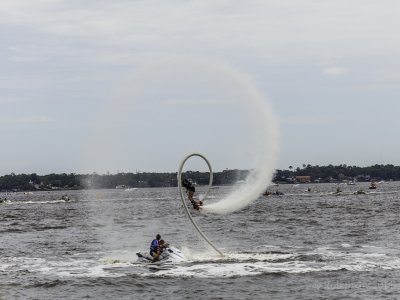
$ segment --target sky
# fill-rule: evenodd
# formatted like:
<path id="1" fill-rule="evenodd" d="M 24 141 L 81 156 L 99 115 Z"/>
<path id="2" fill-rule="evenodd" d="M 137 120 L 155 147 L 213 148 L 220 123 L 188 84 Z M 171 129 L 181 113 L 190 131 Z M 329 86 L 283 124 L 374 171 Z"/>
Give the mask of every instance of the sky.
<path id="1" fill-rule="evenodd" d="M 400 165 L 398 129 L 400 125 L 400 41 L 398 37 L 400 1 L 338 0 L 334 1 L 294 0 L 239 1 L 213 0 L 191 1 L 187 0 L 107 1 L 14 0 L 0 2 L 0 134 L 2 142 L 0 174 L 19 173 L 73 173 L 146 171 L 153 172 L 174 172 L 185 155 L 195 151 L 209 157 L 214 169 L 251 168 L 255 162 L 253 156 L 268 155 L 276 168 L 286 169 L 290 166 L 341 164 L 364 166 L 379 164 Z M 256 129 L 259 109 L 251 97 L 264 99 L 267 112 L 274 116 L 265 124 L 273 129 L 266 132 Z M 260 140 L 269 141 L 269 147 L 279 147 L 276 152 L 257 144 Z"/>

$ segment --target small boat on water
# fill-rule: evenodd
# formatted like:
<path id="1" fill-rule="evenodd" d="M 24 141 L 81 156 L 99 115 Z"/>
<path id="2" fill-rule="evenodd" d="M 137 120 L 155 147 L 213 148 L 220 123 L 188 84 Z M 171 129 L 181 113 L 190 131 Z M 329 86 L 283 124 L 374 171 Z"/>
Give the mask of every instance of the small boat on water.
<path id="1" fill-rule="evenodd" d="M 369 185 L 369 189 L 376 189 L 377 187 L 376 183 L 375 182 L 371 182 L 370 187 Z"/>
<path id="2" fill-rule="evenodd" d="M 271 192 L 267 190 L 263 195 L 265 196 L 276 195 L 280 196 L 284 195 L 284 193 L 279 191 L 278 189 L 276 192 Z"/>
<path id="3" fill-rule="evenodd" d="M 358 195 L 362 194 L 366 194 L 364 190 L 360 189 L 361 190 L 357 190 L 354 194 Z"/>

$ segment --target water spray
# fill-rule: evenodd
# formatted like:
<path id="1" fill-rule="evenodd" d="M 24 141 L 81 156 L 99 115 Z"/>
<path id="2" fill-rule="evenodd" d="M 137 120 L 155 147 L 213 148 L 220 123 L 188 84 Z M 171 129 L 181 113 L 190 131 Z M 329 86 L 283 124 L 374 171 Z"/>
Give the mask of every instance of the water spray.
<path id="1" fill-rule="evenodd" d="M 192 157 L 195 156 L 202 158 L 207 164 L 209 169 L 210 174 L 209 183 L 207 190 L 203 198 L 203 202 L 205 200 L 211 188 L 213 180 L 213 176 L 211 164 L 209 162 L 206 157 L 200 154 L 196 153 L 193 153 L 186 156 L 181 163 L 179 169 L 178 175 L 177 181 L 178 179 L 178 188 L 180 192 L 180 195 L 183 206 L 186 213 L 189 219 L 197 231 L 204 240 L 221 256 L 223 256 L 223 254 L 205 235 L 197 225 L 194 220 L 188 208 L 185 200 L 184 193 L 182 187 L 182 170 L 187 160 Z"/>

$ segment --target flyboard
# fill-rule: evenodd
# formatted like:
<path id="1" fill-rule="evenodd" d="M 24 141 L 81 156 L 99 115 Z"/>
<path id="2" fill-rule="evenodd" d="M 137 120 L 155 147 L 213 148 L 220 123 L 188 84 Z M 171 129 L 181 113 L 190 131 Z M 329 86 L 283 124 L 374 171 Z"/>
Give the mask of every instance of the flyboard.
<path id="1" fill-rule="evenodd" d="M 193 218 L 187 205 L 185 199 L 184 192 L 182 188 L 182 171 L 185 164 L 188 159 L 195 156 L 202 158 L 207 164 L 209 169 L 210 175 L 209 184 L 206 192 L 203 198 L 203 202 L 205 200 L 212 186 L 213 178 L 212 168 L 211 165 L 205 156 L 197 153 L 193 153 L 186 156 L 181 163 L 179 169 L 178 176 L 177 174 L 178 187 L 180 194 L 180 196 L 184 210 L 192 224 L 201 237 L 210 245 L 212 249 L 216 251 L 221 257 L 223 254 L 206 236 L 197 225 Z M 140 252 L 136 253 L 140 262 L 150 263 L 153 265 L 173 264 L 185 261 L 187 261 L 187 259 L 179 249 L 172 246 L 168 246 L 163 252 L 160 256 L 158 261 L 152 263 L 152 258 L 149 254 Z"/>
<path id="2" fill-rule="evenodd" d="M 223 254 L 205 235 L 197 225 L 194 220 L 186 203 L 183 190 L 182 187 L 182 171 L 185 164 L 188 159 L 195 156 L 202 158 L 207 164 L 209 169 L 210 174 L 209 183 L 207 190 L 204 196 L 203 201 L 205 200 L 212 186 L 213 178 L 212 168 L 210 163 L 209 162 L 206 157 L 198 153 L 193 153 L 188 155 L 183 159 L 183 160 L 180 165 L 179 171 L 177 176 L 178 186 L 183 207 L 189 219 L 199 234 L 211 247 L 213 249 L 221 256 L 223 256 Z"/>

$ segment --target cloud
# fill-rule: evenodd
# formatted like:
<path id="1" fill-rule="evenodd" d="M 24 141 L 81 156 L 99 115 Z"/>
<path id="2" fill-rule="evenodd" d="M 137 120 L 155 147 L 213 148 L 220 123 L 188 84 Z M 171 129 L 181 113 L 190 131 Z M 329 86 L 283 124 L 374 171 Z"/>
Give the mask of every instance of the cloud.
<path id="1" fill-rule="evenodd" d="M 45 123 L 54 122 L 54 119 L 51 118 L 47 116 L 30 116 L 26 117 L 17 118 L 15 121 L 15 122 L 20 123 L 28 123 L 32 124 L 37 123 Z"/>
<path id="2" fill-rule="evenodd" d="M 0 104 L 13 103 L 19 102 L 20 100 L 16 98 L 8 97 L 4 96 L 0 96 Z"/>
<path id="3" fill-rule="evenodd" d="M 330 67 L 326 68 L 323 70 L 323 74 L 327 76 L 338 76 L 346 74 L 348 71 L 348 69 L 344 67 L 337 66 L 335 67 Z"/>
<path id="4" fill-rule="evenodd" d="M 14 124 L 37 124 L 54 122 L 55 121 L 54 119 L 47 116 L 41 116 L 37 115 L 39 116 L 34 116 L 18 117 L 11 119 L 4 119 L 0 121 L 1 123 Z"/>
<path id="5" fill-rule="evenodd" d="M 161 101 L 162 104 L 167 106 L 174 105 L 178 106 L 183 105 L 202 105 L 200 106 L 207 105 L 216 105 L 229 104 L 231 100 L 227 99 L 207 98 L 204 98 L 200 99 L 166 99 Z"/>
<path id="6" fill-rule="evenodd" d="M 280 118 L 280 122 L 284 124 L 295 125 L 317 125 L 335 122 L 335 120 L 333 117 L 321 116 L 310 116 L 312 115 L 306 116 L 307 115 L 303 116 L 292 116 L 284 117 Z"/>
<path id="7" fill-rule="evenodd" d="M 191 52 L 224 57 L 243 57 L 243 53 L 250 57 L 268 59 L 274 62 L 280 59 L 292 59 L 298 57 L 321 58 L 345 54 L 359 55 L 361 48 L 365 54 L 399 53 L 400 43 L 393 28 L 400 28 L 400 20 L 396 9 L 388 10 L 387 7 L 399 7 L 398 1 L 389 0 L 383 4 L 376 1 L 320 1 L 310 0 L 288 1 L 210 1 L 101 1 L 44 1 L 36 2 L 17 0 L 0 4 L 0 22 L 7 25 L 15 25 L 2 30 L 13 30 L 19 34 L 34 33 L 42 36 L 37 39 L 44 45 L 57 41 L 54 37 L 69 40 L 62 52 L 66 56 L 84 60 L 91 59 L 100 61 L 129 53 Z M 60 50 L 55 47 L 53 55 L 43 57 L 60 56 Z M 29 59 L 29 53 L 22 53 L 19 59 Z M 377 39 L 380 43 L 370 43 Z"/>

